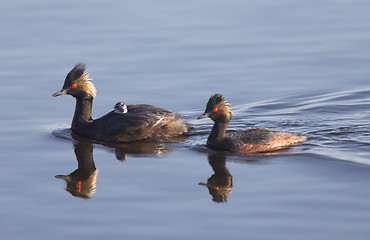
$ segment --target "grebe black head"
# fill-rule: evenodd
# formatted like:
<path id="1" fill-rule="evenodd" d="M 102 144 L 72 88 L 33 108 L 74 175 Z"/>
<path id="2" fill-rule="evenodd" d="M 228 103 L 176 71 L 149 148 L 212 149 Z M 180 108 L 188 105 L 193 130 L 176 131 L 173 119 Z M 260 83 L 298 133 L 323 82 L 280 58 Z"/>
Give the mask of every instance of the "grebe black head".
<path id="1" fill-rule="evenodd" d="M 225 120 L 230 121 L 232 117 L 231 109 L 230 109 L 229 105 L 222 94 L 215 94 L 210 97 L 210 98 L 207 104 L 205 111 L 202 115 L 197 118 L 200 119 L 208 117 L 215 121 L 224 119 Z"/>
<path id="2" fill-rule="evenodd" d="M 119 102 L 117 103 L 116 103 L 114 107 L 114 111 L 115 113 L 124 114 L 128 112 L 127 105 L 123 102 Z"/>
<path id="3" fill-rule="evenodd" d="M 210 98 L 207 104 L 205 112 L 197 118 L 200 119 L 208 117 L 214 121 L 214 125 L 208 138 L 207 145 L 210 147 L 217 149 L 225 150 L 247 154 L 252 154 L 268 152 L 279 150 L 306 140 L 306 137 L 297 135 L 298 134 L 284 132 L 279 130 L 267 128 L 259 128 L 249 129 L 233 133 L 234 134 L 226 134 L 227 127 L 232 115 L 229 105 L 221 94 L 213 94 Z"/>
<path id="4" fill-rule="evenodd" d="M 91 79 L 89 78 L 89 74 L 85 72 L 86 68 L 84 64 L 79 63 L 74 66 L 74 67 L 68 74 L 66 77 L 64 84 L 61 90 L 53 94 L 52 96 L 58 96 L 66 94 L 72 95 L 73 97 L 82 96 L 94 98 L 96 95 L 96 91 L 95 86 L 91 83 Z"/>

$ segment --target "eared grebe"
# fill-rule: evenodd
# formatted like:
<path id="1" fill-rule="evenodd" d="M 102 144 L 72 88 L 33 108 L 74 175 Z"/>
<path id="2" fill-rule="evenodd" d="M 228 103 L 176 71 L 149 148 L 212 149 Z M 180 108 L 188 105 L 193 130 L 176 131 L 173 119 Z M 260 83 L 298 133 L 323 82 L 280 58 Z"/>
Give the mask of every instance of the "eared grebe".
<path id="1" fill-rule="evenodd" d="M 247 154 L 253 154 L 264 153 L 283 149 L 289 146 L 305 141 L 307 137 L 296 135 L 298 134 L 284 132 L 279 130 L 267 128 L 259 128 L 249 129 L 226 135 L 226 130 L 232 115 L 229 105 L 221 94 L 214 94 L 208 101 L 205 112 L 197 119 L 208 117 L 214 121 L 214 125 L 208 138 L 207 145 L 212 148 Z"/>
<path id="2" fill-rule="evenodd" d="M 76 133 L 96 140 L 114 142 L 126 142 L 135 141 L 153 138 L 168 138 L 184 134 L 188 132 L 189 128 L 188 124 L 184 121 L 182 117 L 167 110 L 150 105 L 144 104 L 133 104 L 127 105 L 127 113 L 123 114 L 117 114 L 113 111 L 97 119 L 93 120 L 91 114 L 93 98 L 96 96 L 96 90 L 94 86 L 91 82 L 88 75 L 85 71 L 85 65 L 79 63 L 69 72 L 66 78 L 62 89 L 51 96 L 57 96 L 67 94 L 73 96 L 76 100 L 76 104 L 74 116 L 72 122 L 71 129 Z"/>
<path id="3" fill-rule="evenodd" d="M 114 107 L 114 111 L 115 113 L 124 114 L 128 112 L 127 106 L 126 104 L 122 102 L 117 102 L 119 103 L 116 103 Z"/>

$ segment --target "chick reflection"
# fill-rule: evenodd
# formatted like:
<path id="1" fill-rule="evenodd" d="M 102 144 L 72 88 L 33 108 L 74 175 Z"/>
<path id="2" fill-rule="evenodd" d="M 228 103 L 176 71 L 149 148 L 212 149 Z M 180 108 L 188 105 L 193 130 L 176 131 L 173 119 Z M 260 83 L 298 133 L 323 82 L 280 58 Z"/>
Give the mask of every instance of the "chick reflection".
<path id="1" fill-rule="evenodd" d="M 54 177 L 65 180 L 67 184 L 66 190 L 74 196 L 84 198 L 90 198 L 95 192 L 96 182 L 98 171 L 95 167 L 95 164 L 93 158 L 93 145 L 89 140 L 79 139 L 75 145 L 74 143 L 74 150 L 78 163 L 78 167 L 75 171 L 68 175 L 58 175 Z"/>
<path id="2" fill-rule="evenodd" d="M 213 198 L 212 200 L 215 202 L 227 202 L 227 196 L 230 192 L 232 187 L 232 176 L 228 170 L 225 165 L 225 152 L 220 151 L 208 156 L 209 162 L 212 168 L 215 173 L 209 178 L 208 177 L 207 183 L 199 183 L 199 184 L 207 187 L 209 191 Z"/>
<path id="3" fill-rule="evenodd" d="M 105 144 L 107 147 L 115 149 L 115 155 L 117 159 L 118 160 L 122 161 L 122 162 L 127 160 L 128 158 L 128 154 L 132 156 L 151 156 L 154 154 L 159 154 L 166 153 L 172 151 L 172 149 L 166 148 L 163 143 L 158 142 L 154 142 L 148 141 L 149 142 L 142 141 L 144 142 L 114 144 Z"/>

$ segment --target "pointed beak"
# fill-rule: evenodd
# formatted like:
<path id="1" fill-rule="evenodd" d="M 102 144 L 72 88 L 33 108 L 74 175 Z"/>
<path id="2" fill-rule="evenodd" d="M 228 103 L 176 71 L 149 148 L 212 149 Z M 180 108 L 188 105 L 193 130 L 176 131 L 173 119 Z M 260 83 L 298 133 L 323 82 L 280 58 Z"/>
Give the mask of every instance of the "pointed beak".
<path id="1" fill-rule="evenodd" d="M 57 92 L 52 95 L 54 97 L 62 95 L 67 94 L 67 90 L 65 89 L 61 89 L 61 90 Z"/>
<path id="2" fill-rule="evenodd" d="M 197 118 L 197 119 L 201 119 L 209 117 L 210 113 L 205 113 L 207 112 L 204 113 Z"/>
<path id="3" fill-rule="evenodd" d="M 69 175 L 56 175 L 55 178 L 59 179 L 63 179 L 67 181 L 72 179 L 71 178 Z"/>

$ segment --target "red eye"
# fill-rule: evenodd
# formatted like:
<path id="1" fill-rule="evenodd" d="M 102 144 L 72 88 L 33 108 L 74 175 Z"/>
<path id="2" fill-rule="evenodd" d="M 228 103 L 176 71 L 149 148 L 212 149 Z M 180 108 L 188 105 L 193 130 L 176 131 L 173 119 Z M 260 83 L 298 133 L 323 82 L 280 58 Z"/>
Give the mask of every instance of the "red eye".
<path id="1" fill-rule="evenodd" d="M 76 84 L 71 84 L 73 85 L 70 87 L 75 88 L 78 86 Z"/>
<path id="2" fill-rule="evenodd" d="M 217 112 L 218 110 L 219 109 L 215 108 L 214 107 L 213 112 Z"/>

